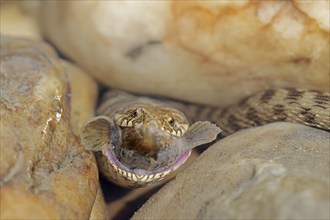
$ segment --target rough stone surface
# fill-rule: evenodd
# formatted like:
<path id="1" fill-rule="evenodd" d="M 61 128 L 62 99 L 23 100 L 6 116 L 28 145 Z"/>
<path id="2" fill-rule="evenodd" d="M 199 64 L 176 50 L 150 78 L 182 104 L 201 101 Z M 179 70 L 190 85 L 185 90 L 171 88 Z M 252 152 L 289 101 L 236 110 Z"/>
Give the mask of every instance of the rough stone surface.
<path id="1" fill-rule="evenodd" d="M 265 89 L 283 87 L 294 87 L 329 90 L 329 30 L 330 2 L 326 0 L 310 1 L 291 0 L 285 1 L 169 1 L 83 1 L 43 1 L 41 5 L 41 18 L 44 35 L 68 56 L 91 73 L 104 85 L 140 93 L 168 96 L 174 98 L 220 106 L 226 106 L 237 102 L 245 97 Z"/>
<path id="2" fill-rule="evenodd" d="M 71 130 L 70 117 L 69 81 L 61 63 L 52 49 L 45 44 L 38 42 L 12 38 L 1 36 L 1 72 L 0 109 L 1 123 L 0 186 L 1 193 L 0 202 L 0 219 L 88 219 L 92 215 L 99 216 L 99 209 L 93 208 L 99 185 L 97 167 L 93 155 L 85 150 Z"/>
<path id="3" fill-rule="evenodd" d="M 221 219 L 329 219 L 330 206 L 329 189 L 329 163 L 330 133 L 300 125 L 285 123 L 276 123 L 239 132 L 220 141 L 212 146 L 199 157 L 193 164 L 157 193 L 134 215 L 132 219 L 208 219 L 212 218 Z"/>

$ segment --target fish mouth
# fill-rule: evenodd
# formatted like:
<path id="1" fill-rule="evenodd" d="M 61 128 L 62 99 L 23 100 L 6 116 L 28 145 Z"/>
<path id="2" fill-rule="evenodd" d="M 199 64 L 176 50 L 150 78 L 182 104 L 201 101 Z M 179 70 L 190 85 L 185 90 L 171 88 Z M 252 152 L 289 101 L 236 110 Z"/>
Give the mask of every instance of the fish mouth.
<path id="1" fill-rule="evenodd" d="M 163 179 L 171 173 L 176 170 L 186 162 L 189 157 L 191 153 L 190 149 L 185 150 L 174 162 L 169 165 L 165 166 L 152 170 L 147 170 L 138 168 L 134 169 L 129 168 L 119 161 L 116 156 L 112 148 L 107 148 L 106 151 L 106 155 L 108 159 L 108 160 L 116 172 L 127 179 L 127 180 L 135 182 L 137 185 L 141 185 L 141 186 L 150 184 L 151 183 L 163 180 Z"/>

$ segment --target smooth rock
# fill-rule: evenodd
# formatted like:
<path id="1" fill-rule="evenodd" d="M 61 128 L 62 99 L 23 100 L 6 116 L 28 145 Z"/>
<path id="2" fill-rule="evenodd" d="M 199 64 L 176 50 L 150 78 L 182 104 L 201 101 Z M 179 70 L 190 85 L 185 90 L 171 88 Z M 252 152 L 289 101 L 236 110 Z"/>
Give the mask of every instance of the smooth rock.
<path id="1" fill-rule="evenodd" d="M 147 202 L 133 217 L 133 219 L 246 219 L 329 219 L 330 204 L 329 191 L 329 163 L 330 133 L 301 125 L 285 123 L 276 123 L 239 132 L 220 141 L 209 148 L 188 168 L 183 172 L 177 175 L 176 179 L 168 184 L 152 197 Z"/>
<path id="2" fill-rule="evenodd" d="M 86 151 L 72 131 L 70 119 L 72 103 L 70 103 L 70 85 L 66 70 L 52 48 L 41 42 L 1 36 L 1 73 L 0 102 L 1 130 L 0 134 L 1 146 L 0 162 L 1 170 L 0 174 L 1 206 L 0 219 L 75 219 L 104 218 L 104 204 L 103 213 L 93 204 L 100 204 L 94 201 L 99 190 L 98 172 L 94 157 L 90 152 Z M 102 198 L 96 201 L 103 202 Z"/>
<path id="3" fill-rule="evenodd" d="M 61 61 L 62 66 L 64 70 L 67 73 L 70 84 L 70 95 L 71 107 L 70 116 L 71 126 L 72 130 L 76 136 L 80 137 L 81 129 L 85 123 L 91 119 L 95 114 L 96 105 L 98 96 L 98 86 L 95 80 L 88 74 L 78 67 L 69 62 L 65 61 Z"/>
<path id="4" fill-rule="evenodd" d="M 0 33 L 3 35 L 20 37 L 24 37 L 34 39 L 42 39 L 42 36 L 38 20 L 39 6 L 39 1 L 33 0 L 26 1 L 14 0 L 1 0 L 0 5 L 1 3 L 0 12 Z"/>
<path id="5" fill-rule="evenodd" d="M 65 54 L 96 77 L 102 84 L 134 92 L 164 96 L 223 107 L 237 102 L 243 98 L 262 90 L 283 87 L 297 87 L 311 89 L 329 90 L 330 85 L 329 70 L 329 30 L 330 2 L 325 0 L 313 1 L 204 1 L 167 1 L 42 1 L 41 6 L 41 21 L 44 35 Z"/>

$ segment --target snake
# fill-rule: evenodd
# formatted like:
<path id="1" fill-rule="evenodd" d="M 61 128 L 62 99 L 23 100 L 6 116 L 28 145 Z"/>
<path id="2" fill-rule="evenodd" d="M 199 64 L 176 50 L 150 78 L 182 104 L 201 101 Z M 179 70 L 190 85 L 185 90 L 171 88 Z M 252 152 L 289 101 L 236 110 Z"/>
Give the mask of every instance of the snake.
<path id="1" fill-rule="evenodd" d="M 81 141 L 88 150 L 94 151 L 101 173 L 108 179 L 118 185 L 129 188 L 144 187 L 163 180 L 186 162 L 194 148 L 225 137 L 239 130 L 264 125 L 269 123 L 282 121 L 302 124 L 324 130 L 330 131 L 330 92 L 292 88 L 285 89 L 270 89 L 255 94 L 225 108 L 215 107 L 135 95 L 120 90 L 110 90 L 104 95 L 96 112 L 96 116 L 85 124 L 81 133 Z"/>

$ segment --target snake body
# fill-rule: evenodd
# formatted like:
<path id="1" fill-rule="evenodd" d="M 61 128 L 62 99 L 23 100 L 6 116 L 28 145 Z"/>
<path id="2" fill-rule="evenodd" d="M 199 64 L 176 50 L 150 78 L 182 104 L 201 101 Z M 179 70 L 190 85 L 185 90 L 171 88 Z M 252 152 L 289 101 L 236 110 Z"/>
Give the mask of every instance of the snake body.
<path id="1" fill-rule="evenodd" d="M 187 116 L 193 120 L 208 120 L 218 125 L 222 130 L 221 136 L 227 136 L 242 129 L 264 125 L 269 123 L 282 121 L 302 124 L 328 131 L 330 130 L 330 93 L 325 91 L 310 90 L 304 89 L 289 88 L 287 89 L 272 89 L 260 92 L 242 100 L 240 102 L 222 109 L 214 107 L 207 107 L 199 105 L 191 104 L 174 103 L 176 107 L 186 113 Z"/>
<path id="2" fill-rule="evenodd" d="M 121 91 L 111 91 L 105 95 L 97 112 L 98 116 L 87 123 L 83 129 L 81 137 L 83 144 L 90 150 L 96 151 L 100 170 L 109 179 L 117 184 L 127 187 L 142 187 L 163 179 L 183 164 L 189 156 L 192 148 L 213 141 L 221 131 L 215 124 L 221 127 L 223 137 L 241 129 L 258 126 L 277 121 L 285 121 L 303 124 L 325 130 L 330 132 L 330 92 L 296 89 L 277 89 L 269 90 L 259 93 L 225 109 L 168 101 L 162 102 L 156 99 L 144 97 L 137 97 Z M 190 126 L 189 121 L 198 121 Z"/>

